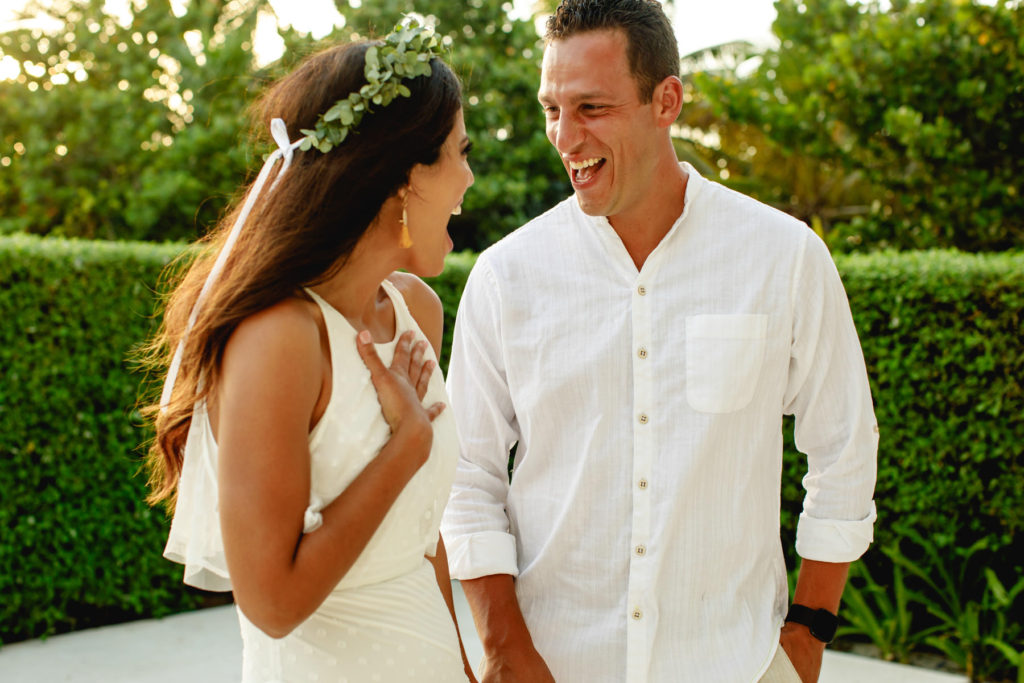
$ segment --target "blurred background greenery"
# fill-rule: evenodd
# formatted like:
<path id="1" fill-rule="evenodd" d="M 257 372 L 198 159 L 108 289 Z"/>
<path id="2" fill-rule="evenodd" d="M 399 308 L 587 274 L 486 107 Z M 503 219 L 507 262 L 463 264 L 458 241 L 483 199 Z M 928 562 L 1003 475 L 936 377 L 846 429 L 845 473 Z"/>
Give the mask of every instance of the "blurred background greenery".
<path id="1" fill-rule="evenodd" d="M 683 56 L 687 103 L 674 131 L 679 154 L 707 175 L 804 219 L 836 250 L 948 247 L 971 251 L 1003 250 L 1024 244 L 1024 200 L 1018 187 L 1024 166 L 1024 14 L 1018 1 L 935 0 L 878 2 L 778 0 L 771 48 L 735 41 Z M 36 21 L 0 34 L 0 56 L 16 75 L 0 84 L 0 234 L 18 232 L 75 237 L 164 241 L 190 239 L 208 230 L 265 151 L 246 138 L 246 107 L 264 86 L 322 43 L 383 34 L 410 5 L 400 0 L 337 4 L 344 23 L 318 41 L 285 25 L 277 28 L 285 50 L 280 58 L 261 66 L 254 52 L 254 34 L 262 18 L 275 16 L 267 0 L 135 3 L 134 10 L 120 17 L 106 13 L 107 0 L 31 1 L 24 12 Z M 429 0 L 415 3 L 416 10 L 436 23 L 465 86 L 468 126 L 478 148 L 473 159 L 477 180 L 462 215 L 451 222 L 456 248 L 479 250 L 566 196 L 571 191 L 544 134 L 536 98 L 542 49 L 533 19 L 511 17 L 509 0 Z M 534 8 L 541 17 L 554 2 L 542 0 Z"/>

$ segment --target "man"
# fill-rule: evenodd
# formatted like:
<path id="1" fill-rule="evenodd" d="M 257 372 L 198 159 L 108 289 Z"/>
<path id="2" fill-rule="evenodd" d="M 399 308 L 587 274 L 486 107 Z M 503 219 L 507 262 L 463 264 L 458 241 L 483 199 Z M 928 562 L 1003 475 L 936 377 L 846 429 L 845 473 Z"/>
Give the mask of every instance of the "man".
<path id="1" fill-rule="evenodd" d="M 864 552 L 871 540 L 877 433 L 864 364 L 843 288 L 825 246 L 804 224 L 699 176 L 690 165 L 677 163 L 669 132 L 683 105 L 676 42 L 659 4 L 650 0 L 563 0 L 549 24 L 539 93 L 548 135 L 570 176 L 576 194 L 482 253 L 470 276 L 458 314 L 448 385 L 463 450 L 443 529 L 453 577 L 461 580 L 485 650 L 482 681 L 815 681 L 850 563 Z M 803 559 L 791 610 L 779 532 L 782 414 L 796 415 L 796 442 L 810 463 L 796 549 Z M 511 482 L 506 467 L 512 445 L 516 446 Z"/>

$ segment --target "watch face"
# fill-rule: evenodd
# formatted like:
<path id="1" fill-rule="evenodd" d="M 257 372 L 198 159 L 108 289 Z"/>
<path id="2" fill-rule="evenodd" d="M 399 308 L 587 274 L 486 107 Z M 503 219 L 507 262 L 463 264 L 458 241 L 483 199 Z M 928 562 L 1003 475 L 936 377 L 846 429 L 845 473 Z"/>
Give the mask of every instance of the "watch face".
<path id="1" fill-rule="evenodd" d="M 838 624 L 838 619 L 833 615 L 825 610 L 817 610 L 814 615 L 813 623 L 809 626 L 811 634 L 816 638 L 826 643 L 830 643 L 834 639 Z"/>

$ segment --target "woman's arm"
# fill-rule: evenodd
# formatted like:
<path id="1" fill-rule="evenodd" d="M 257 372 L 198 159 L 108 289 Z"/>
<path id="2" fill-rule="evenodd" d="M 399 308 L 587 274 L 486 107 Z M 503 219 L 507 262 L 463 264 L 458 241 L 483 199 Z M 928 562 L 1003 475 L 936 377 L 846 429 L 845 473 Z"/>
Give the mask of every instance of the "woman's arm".
<path id="1" fill-rule="evenodd" d="M 442 537 L 439 534 L 436 552 L 433 557 L 426 556 L 433 566 L 439 587 L 453 620 L 459 641 L 460 651 L 464 665 L 465 672 L 470 682 L 476 683 L 476 679 L 466 653 L 458 623 L 455 610 L 453 594 L 447 561 L 447 557 Z"/>
<path id="2" fill-rule="evenodd" d="M 314 533 L 303 534 L 303 517 L 309 501 L 310 461 L 307 440 L 315 408 L 323 390 L 325 360 L 317 319 L 306 302 L 291 299 L 244 320 L 226 345 L 217 391 L 220 513 L 226 557 L 237 604 L 252 622 L 272 637 L 283 637 L 314 612 L 351 567 L 408 481 L 428 457 L 433 437 L 430 423 L 443 407 L 440 403 L 425 411 L 409 376 L 419 378 L 421 368 L 411 362 L 411 335 L 402 335 L 391 368 L 383 367 L 367 338 L 356 343 L 370 371 L 393 435 L 378 454 L 336 500 L 322 510 L 323 526 Z"/>

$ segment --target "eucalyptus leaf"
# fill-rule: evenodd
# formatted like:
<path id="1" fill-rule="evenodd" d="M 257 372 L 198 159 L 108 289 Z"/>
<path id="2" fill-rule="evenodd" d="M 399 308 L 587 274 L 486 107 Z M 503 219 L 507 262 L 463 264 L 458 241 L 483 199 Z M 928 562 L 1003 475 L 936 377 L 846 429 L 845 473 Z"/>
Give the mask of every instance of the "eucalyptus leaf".
<path id="1" fill-rule="evenodd" d="M 365 53 L 365 61 L 367 69 L 377 70 L 379 67 L 378 50 L 378 46 L 370 46 Z"/>

